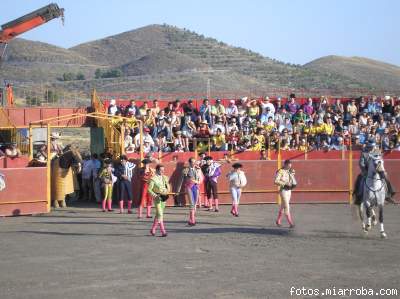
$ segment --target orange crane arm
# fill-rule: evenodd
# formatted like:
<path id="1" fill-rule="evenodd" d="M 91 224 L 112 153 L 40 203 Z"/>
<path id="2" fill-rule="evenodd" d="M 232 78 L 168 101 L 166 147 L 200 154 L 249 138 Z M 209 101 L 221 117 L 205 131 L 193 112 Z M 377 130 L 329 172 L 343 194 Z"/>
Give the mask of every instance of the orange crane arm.
<path id="1" fill-rule="evenodd" d="M 52 3 L 46 6 L 26 15 L 5 24 L 1 26 L 0 35 L 0 43 L 6 43 L 17 36 L 23 33 L 41 25 L 55 18 L 61 17 L 64 18 L 64 8 L 59 8 L 57 4 Z"/>

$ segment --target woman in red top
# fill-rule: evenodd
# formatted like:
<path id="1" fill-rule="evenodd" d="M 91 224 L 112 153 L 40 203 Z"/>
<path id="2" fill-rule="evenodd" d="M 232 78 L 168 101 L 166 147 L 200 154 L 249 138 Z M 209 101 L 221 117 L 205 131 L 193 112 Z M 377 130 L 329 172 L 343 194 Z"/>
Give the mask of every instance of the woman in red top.
<path id="1" fill-rule="evenodd" d="M 142 218 L 142 212 L 145 205 L 146 204 L 147 213 L 146 216 L 147 218 L 151 218 L 152 198 L 148 192 L 149 182 L 153 175 L 154 175 L 154 171 L 150 166 L 151 161 L 149 159 L 145 159 L 141 162 L 145 165 L 140 169 L 140 177 L 142 185 L 142 189 L 141 200 L 138 210 L 138 218 Z"/>

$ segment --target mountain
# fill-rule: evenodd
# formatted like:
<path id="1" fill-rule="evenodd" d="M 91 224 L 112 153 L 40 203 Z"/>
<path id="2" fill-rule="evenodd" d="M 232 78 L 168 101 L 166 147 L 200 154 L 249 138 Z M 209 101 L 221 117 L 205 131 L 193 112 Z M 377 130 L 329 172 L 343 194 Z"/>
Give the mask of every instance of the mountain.
<path id="1" fill-rule="evenodd" d="M 347 58 L 335 56 L 324 57 L 313 61 L 303 66 L 286 63 L 263 56 L 250 50 L 232 46 L 189 30 L 167 25 L 151 25 L 112 36 L 78 45 L 69 49 L 65 49 L 44 43 L 18 39 L 13 40 L 9 46 L 7 54 L 0 69 L 0 81 L 5 79 L 14 83 L 18 96 L 18 89 L 33 90 L 39 86 L 67 93 L 89 92 L 92 87 L 104 92 L 178 92 L 205 93 L 209 82 L 212 93 L 218 94 L 223 92 L 264 94 L 274 92 L 279 93 L 278 89 L 298 91 L 310 89 L 312 93 L 351 94 L 355 88 L 373 92 L 379 90 L 400 90 L 398 67 L 364 58 Z M 119 76 L 102 76 L 108 72 Z M 84 78 L 77 79 L 77 73 L 83 74 Z M 76 74 L 70 77 L 64 75 L 69 73 Z"/>
<path id="2" fill-rule="evenodd" d="M 322 57 L 303 65 L 307 68 L 322 72 L 337 74 L 343 74 L 347 77 L 362 83 L 372 88 L 377 87 L 384 90 L 391 91 L 400 91 L 400 67 L 395 65 L 390 64 L 379 61 L 361 57 L 351 57 L 335 56 L 330 56 Z"/>

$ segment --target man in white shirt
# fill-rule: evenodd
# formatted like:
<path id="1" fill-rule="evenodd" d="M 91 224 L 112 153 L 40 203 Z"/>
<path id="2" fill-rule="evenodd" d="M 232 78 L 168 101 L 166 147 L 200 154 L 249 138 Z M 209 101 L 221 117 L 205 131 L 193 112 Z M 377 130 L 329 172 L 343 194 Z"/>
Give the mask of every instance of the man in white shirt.
<path id="1" fill-rule="evenodd" d="M 260 105 L 261 105 L 262 110 L 262 114 L 268 113 L 267 112 L 267 108 L 269 108 L 269 113 L 275 114 L 275 107 L 270 101 L 269 97 L 268 96 L 264 98 Z"/>
<path id="2" fill-rule="evenodd" d="M 144 128 L 143 133 L 143 144 L 146 142 L 148 142 L 151 147 L 154 147 L 154 141 L 150 134 L 150 129 L 148 128 Z M 136 148 L 139 149 L 140 149 L 140 134 L 138 133 L 134 138 L 134 143 Z"/>

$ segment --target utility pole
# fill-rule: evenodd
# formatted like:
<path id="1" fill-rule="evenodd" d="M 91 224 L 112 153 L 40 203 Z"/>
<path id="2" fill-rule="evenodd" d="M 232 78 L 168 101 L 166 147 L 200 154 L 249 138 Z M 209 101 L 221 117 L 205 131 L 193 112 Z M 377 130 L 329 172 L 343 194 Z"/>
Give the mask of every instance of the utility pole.
<path id="1" fill-rule="evenodd" d="M 207 98 L 210 99 L 211 95 L 211 79 L 208 79 L 207 82 Z"/>

